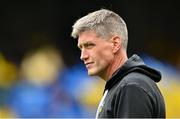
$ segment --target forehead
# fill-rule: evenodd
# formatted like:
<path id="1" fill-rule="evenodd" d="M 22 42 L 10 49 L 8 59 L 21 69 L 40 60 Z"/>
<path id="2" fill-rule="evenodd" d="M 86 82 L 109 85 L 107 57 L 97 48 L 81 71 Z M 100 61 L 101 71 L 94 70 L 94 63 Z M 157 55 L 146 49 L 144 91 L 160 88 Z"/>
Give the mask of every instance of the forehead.
<path id="1" fill-rule="evenodd" d="M 99 42 L 97 41 L 102 39 L 101 38 L 97 36 L 97 34 L 93 31 L 85 31 L 79 34 L 78 42 L 78 46 L 79 45 L 89 42 Z"/>

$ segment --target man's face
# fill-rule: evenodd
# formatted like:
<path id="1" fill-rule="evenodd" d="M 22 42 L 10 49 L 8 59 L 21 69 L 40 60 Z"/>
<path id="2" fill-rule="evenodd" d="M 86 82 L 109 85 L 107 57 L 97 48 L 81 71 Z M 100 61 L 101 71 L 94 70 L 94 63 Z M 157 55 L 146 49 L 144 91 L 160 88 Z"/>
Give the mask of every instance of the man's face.
<path id="1" fill-rule="evenodd" d="M 79 36 L 78 42 L 78 46 L 81 50 L 81 55 L 80 57 L 82 61 L 83 59 L 85 66 L 86 64 L 87 71 L 88 69 L 88 74 L 92 76 L 97 75 L 95 76 L 100 76 L 100 77 L 105 75 L 108 69 L 108 68 L 111 64 L 113 60 L 114 56 L 112 50 L 113 45 L 110 40 L 102 39 L 104 38 L 97 37 L 96 33 L 92 31 L 84 31 L 86 32 L 82 32 Z"/>

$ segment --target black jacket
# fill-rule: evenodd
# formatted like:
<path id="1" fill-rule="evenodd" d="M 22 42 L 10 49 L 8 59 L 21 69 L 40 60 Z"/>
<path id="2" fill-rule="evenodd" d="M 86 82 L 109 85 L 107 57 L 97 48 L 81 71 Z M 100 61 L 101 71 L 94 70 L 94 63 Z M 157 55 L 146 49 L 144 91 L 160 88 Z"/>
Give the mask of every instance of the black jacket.
<path id="1" fill-rule="evenodd" d="M 114 73 L 110 80 L 106 82 L 103 99 L 101 101 L 97 111 L 96 118 L 131 118 L 129 117 L 138 118 L 165 118 L 165 105 L 163 97 L 161 93 L 156 84 L 156 82 L 160 82 L 161 76 L 160 72 L 145 65 L 144 63 L 139 56 L 135 55 L 132 56 L 132 57 L 127 60 L 123 66 Z"/>

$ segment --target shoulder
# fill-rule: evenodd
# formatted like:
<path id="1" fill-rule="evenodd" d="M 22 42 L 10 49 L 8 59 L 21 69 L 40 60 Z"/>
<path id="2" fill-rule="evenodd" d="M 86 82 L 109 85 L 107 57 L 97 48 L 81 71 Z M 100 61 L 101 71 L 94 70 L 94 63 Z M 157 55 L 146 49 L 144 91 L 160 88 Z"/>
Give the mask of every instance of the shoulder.
<path id="1" fill-rule="evenodd" d="M 156 89 L 157 88 L 156 84 L 151 78 L 144 74 L 136 72 L 131 72 L 133 73 L 130 73 L 123 78 L 121 82 L 119 82 L 119 86 L 121 87 L 122 86 L 133 86 L 144 89 L 144 90 L 148 92 L 154 90 L 152 89 Z"/>
<path id="2" fill-rule="evenodd" d="M 123 78 L 121 83 L 131 84 L 135 83 L 136 84 L 146 83 L 150 83 L 154 82 L 151 78 L 144 74 L 137 72 L 133 72 L 131 73 L 130 73 Z"/>
<path id="3" fill-rule="evenodd" d="M 135 91 L 141 91 L 139 92 L 144 91 L 142 92 L 149 94 L 147 95 L 153 96 L 154 94 L 152 93 L 156 92 L 157 88 L 156 84 L 152 79 L 145 75 L 137 72 L 134 72 L 130 73 L 127 75 L 112 88 L 114 89 L 112 89 L 115 94 L 117 95 L 121 94 L 124 90 L 134 89 L 138 89 Z"/>

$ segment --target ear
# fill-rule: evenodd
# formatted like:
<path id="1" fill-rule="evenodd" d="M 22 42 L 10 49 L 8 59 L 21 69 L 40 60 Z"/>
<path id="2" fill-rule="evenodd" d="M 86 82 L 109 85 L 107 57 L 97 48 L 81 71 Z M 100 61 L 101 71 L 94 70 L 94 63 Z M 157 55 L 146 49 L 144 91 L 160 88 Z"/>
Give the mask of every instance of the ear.
<path id="1" fill-rule="evenodd" d="M 121 47 L 121 43 L 122 41 L 120 37 L 116 35 L 117 36 L 113 36 L 111 40 L 112 40 L 113 46 L 113 53 L 116 53 L 118 50 L 119 52 L 119 50 Z"/>

